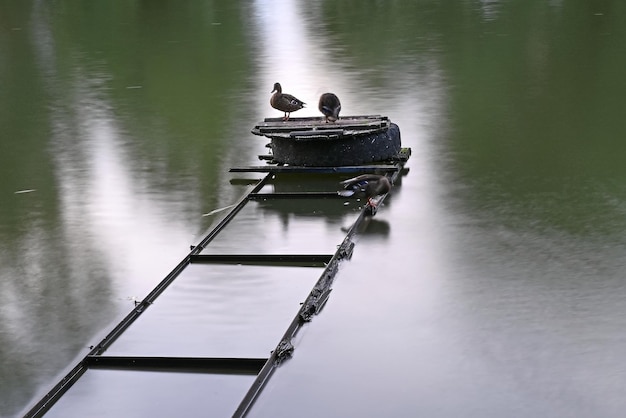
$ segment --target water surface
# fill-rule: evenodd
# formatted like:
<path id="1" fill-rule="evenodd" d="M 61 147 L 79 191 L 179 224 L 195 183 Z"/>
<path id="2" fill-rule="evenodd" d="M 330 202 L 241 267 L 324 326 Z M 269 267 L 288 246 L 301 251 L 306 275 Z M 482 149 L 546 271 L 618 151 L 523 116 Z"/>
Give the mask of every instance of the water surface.
<path id="1" fill-rule="evenodd" d="M 164 277 L 221 216 L 201 216 L 237 201 L 247 187 L 231 183 L 230 167 L 255 164 L 267 141 L 248 132 L 259 119 L 281 115 L 268 105 L 274 81 L 309 104 L 294 116 L 315 116 L 318 94 L 332 90 L 342 99 L 342 115 L 385 114 L 401 127 L 403 145 L 413 148 L 408 171 L 358 240 L 352 260 L 342 264 L 330 299 L 322 313 L 298 335 L 294 358 L 277 370 L 250 416 L 439 416 L 525 416 L 618 417 L 625 408 L 626 371 L 620 359 L 626 350 L 625 327 L 626 168 L 623 163 L 626 122 L 622 116 L 626 41 L 623 2 L 491 1 L 466 0 L 449 4 L 428 0 L 371 3 L 283 1 L 251 2 L 143 2 L 8 1 L 0 18 L 0 415 L 19 416 Z M 252 207 L 226 237 L 215 243 L 219 250 L 235 252 L 253 237 L 267 237 L 260 250 L 296 251 L 308 236 L 316 251 L 334 252 L 354 210 L 320 205 L 292 208 Z M 191 352 L 205 343 L 184 313 L 210 320 L 205 329 L 240 335 L 244 316 L 233 315 L 228 302 L 253 310 L 244 287 L 217 278 L 207 283 L 192 274 L 190 283 L 183 280 L 139 327 L 150 332 L 152 321 L 172 310 L 170 336 L 189 335 Z M 262 275 L 248 288 L 279 297 L 262 316 L 276 327 L 266 335 L 244 332 L 261 351 L 291 320 L 315 275 L 310 273 L 285 287 Z M 145 374 L 121 380 L 115 372 L 89 372 L 50 413 L 62 417 L 69 408 L 80 407 L 87 415 L 97 393 L 116 398 L 120 380 L 135 388 L 145 386 Z M 248 381 L 171 375 L 179 385 L 229 388 L 222 396 L 234 405 Z M 177 398 L 160 411 L 204 412 L 215 400 L 187 390 L 188 398 Z M 124 351 L 150 341 L 130 338 L 117 347 Z M 151 380 L 159 391 L 170 383 L 160 374 Z M 194 310 L 204 292 L 211 305 Z M 149 394 L 139 391 L 134 400 L 150 402 Z M 213 412 L 229 415 L 222 403 Z"/>

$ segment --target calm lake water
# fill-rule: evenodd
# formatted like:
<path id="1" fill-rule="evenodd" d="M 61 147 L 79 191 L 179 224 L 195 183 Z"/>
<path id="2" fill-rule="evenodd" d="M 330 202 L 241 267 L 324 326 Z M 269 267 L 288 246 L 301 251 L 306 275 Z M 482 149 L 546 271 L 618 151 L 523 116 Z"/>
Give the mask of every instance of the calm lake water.
<path id="1" fill-rule="evenodd" d="M 336 1 L 77 1 L 7 0 L 0 13 L 0 416 L 19 416 L 37 401 L 165 276 L 212 227 L 220 215 L 202 215 L 236 202 L 246 191 L 228 168 L 256 164 L 267 140 L 249 134 L 256 121 L 281 115 L 268 104 L 274 81 L 310 105 L 293 116 L 316 116 L 318 95 L 331 90 L 342 99 L 342 115 L 384 114 L 401 127 L 403 146 L 413 149 L 408 171 L 357 241 L 353 258 L 342 264 L 325 310 L 298 334 L 294 357 L 276 371 L 249 416 L 620 417 L 626 409 L 626 163 L 626 122 L 622 103 L 626 93 L 626 3 L 621 0 L 587 1 Z M 266 356 L 273 349 L 317 277 L 315 273 L 263 270 L 251 281 L 233 266 L 215 269 L 208 278 L 193 268 L 134 330 L 113 346 L 110 354 Z M 49 416 L 229 416 L 251 380 L 172 374 L 89 371 L 50 412 Z M 252 205 L 217 247 L 230 252 L 249 244 L 277 252 L 333 252 L 358 212 L 353 205 L 339 209 L 314 202 L 299 210 Z"/>

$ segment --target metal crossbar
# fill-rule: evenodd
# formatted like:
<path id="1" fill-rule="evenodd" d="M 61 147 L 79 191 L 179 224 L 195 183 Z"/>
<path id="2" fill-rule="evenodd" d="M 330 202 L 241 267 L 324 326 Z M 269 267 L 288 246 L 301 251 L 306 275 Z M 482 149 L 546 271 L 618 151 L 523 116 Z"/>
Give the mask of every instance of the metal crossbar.
<path id="1" fill-rule="evenodd" d="M 384 164 L 382 165 L 343 166 L 339 167 L 313 167 L 291 166 L 260 166 L 238 167 L 234 167 L 229 170 L 231 172 L 258 172 L 281 173 L 296 173 L 319 174 L 346 174 L 363 173 L 386 172 L 399 170 L 398 164 Z"/>
<path id="2" fill-rule="evenodd" d="M 337 192 L 283 192 L 279 193 L 252 193 L 249 195 L 249 199 L 254 200 L 284 199 L 313 199 L 318 198 L 331 199 L 335 198 L 346 199 L 346 197 L 341 195 Z"/>
<path id="3" fill-rule="evenodd" d="M 117 369 L 141 371 L 165 371 L 188 372 L 197 372 L 219 374 L 234 374 L 257 375 L 268 359 L 262 358 L 209 358 L 187 357 L 146 357 L 124 356 L 93 356 L 91 355 L 86 357 L 85 361 L 88 368 L 109 369 Z"/>
<path id="4" fill-rule="evenodd" d="M 332 255 L 316 254 L 224 254 L 203 254 L 199 255 L 194 255 L 190 258 L 192 263 L 211 263 L 215 264 L 220 263 L 251 265 L 268 264 L 286 264 L 302 266 L 322 267 L 331 260 Z"/>
<path id="5" fill-rule="evenodd" d="M 369 215 L 375 214 L 376 209 L 366 205 L 361 211 L 359 216 L 352 225 L 343 241 L 329 262 L 307 298 L 287 329 L 278 345 L 267 361 L 233 415 L 233 418 L 240 418 L 246 416 L 274 371 L 283 361 L 290 357 L 295 348 L 292 341 L 301 327 L 319 313 L 325 304 L 330 294 L 333 281 L 338 269 L 339 264 L 342 260 L 351 258 L 354 245 L 352 239 Z M 398 167 L 390 177 L 391 183 L 395 182 L 401 171 L 400 163 Z M 380 196 L 379 205 L 383 202 L 387 194 Z"/>
<path id="6" fill-rule="evenodd" d="M 182 272 L 190 263 L 193 256 L 198 255 L 225 227 L 245 205 L 248 201 L 247 195 L 242 197 L 235 206 L 198 245 L 192 248 L 190 252 L 155 288 L 106 336 L 63 378 L 38 402 L 25 414 L 26 418 L 42 417 L 58 400 L 88 369 L 93 362 L 89 361 L 90 357 L 101 355 L 154 301 Z M 250 193 L 255 193 L 262 189 L 269 180 L 273 178 L 273 174 L 269 173 L 257 183 Z"/>
<path id="7" fill-rule="evenodd" d="M 231 210 L 149 294 L 101 341 L 27 413 L 25 417 L 42 417 L 64 393 L 90 368 L 102 368 L 132 370 L 159 370 L 193 372 L 250 374 L 258 376 L 234 413 L 233 417 L 242 417 L 246 415 L 278 365 L 289 357 L 295 348 L 292 341 L 299 329 L 321 311 L 330 294 L 333 281 L 341 261 L 351 257 L 354 246 L 352 239 L 368 217 L 376 213 L 376 209 L 366 204 L 333 255 L 321 254 L 200 254 L 249 201 L 263 199 L 310 198 L 328 198 L 343 197 L 334 192 L 260 193 L 264 186 L 279 173 L 326 173 L 343 174 L 385 172 L 393 183 L 402 172 L 404 164 L 410 155 L 410 149 L 403 149 L 403 156 L 394 164 L 345 167 L 300 167 L 286 166 L 234 168 L 230 172 L 268 172 Z M 102 354 L 155 300 L 183 271 L 190 263 L 234 263 L 248 265 L 270 264 L 275 265 L 296 265 L 304 267 L 324 267 L 321 275 L 276 347 L 268 359 L 248 358 L 202 358 L 106 356 Z M 382 204 L 387 195 L 378 198 L 378 206 Z"/>

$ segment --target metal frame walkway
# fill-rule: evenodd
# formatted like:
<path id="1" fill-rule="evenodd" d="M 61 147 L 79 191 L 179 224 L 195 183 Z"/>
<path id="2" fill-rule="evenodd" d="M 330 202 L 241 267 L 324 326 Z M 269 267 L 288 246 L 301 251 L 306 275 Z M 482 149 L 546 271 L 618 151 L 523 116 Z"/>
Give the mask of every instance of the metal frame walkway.
<path id="1" fill-rule="evenodd" d="M 230 211 L 150 293 L 116 326 L 64 377 L 38 402 L 26 413 L 25 417 L 41 417 L 58 401 L 87 370 L 94 369 L 191 371 L 204 373 L 225 374 L 256 375 L 256 379 L 234 412 L 232 417 L 242 417 L 246 415 L 277 367 L 292 354 L 294 348 L 292 341 L 301 327 L 319 313 L 328 299 L 333 281 L 341 261 L 351 257 L 354 246 L 353 237 L 366 217 L 376 214 L 376 208 L 365 205 L 334 254 L 280 254 L 276 255 L 252 254 L 206 255 L 201 253 L 249 201 L 260 199 L 346 198 L 332 192 L 259 193 L 275 176 L 292 173 L 357 174 L 377 172 L 386 174 L 393 183 L 402 172 L 412 150 L 404 147 L 396 160 L 386 164 L 340 167 L 313 167 L 267 166 L 232 168 L 230 172 L 263 172 L 268 173 L 249 193 L 242 197 Z M 108 356 L 103 354 L 146 309 L 150 307 L 162 292 L 192 263 L 233 263 L 246 265 L 279 264 L 325 267 L 322 273 L 276 347 L 267 358 L 240 358 Z M 380 198 L 379 204 L 385 200 L 385 195 Z"/>

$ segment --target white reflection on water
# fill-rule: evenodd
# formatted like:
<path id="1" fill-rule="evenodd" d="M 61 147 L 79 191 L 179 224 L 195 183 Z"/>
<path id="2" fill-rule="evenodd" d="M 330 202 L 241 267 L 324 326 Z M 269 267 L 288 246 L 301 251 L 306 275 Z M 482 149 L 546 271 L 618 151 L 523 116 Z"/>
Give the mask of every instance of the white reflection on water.
<path id="1" fill-rule="evenodd" d="M 258 74 L 258 84 L 267 90 L 266 96 L 259 99 L 259 108 L 267 109 L 268 117 L 278 117 L 283 115 L 269 106 L 270 90 L 275 82 L 280 82 L 284 92 L 292 94 L 307 103 L 307 107 L 294 113 L 294 117 L 321 116 L 317 108 L 319 96 L 323 93 L 329 91 L 336 93 L 342 102 L 342 115 L 350 115 L 380 113 L 380 109 L 360 105 L 362 98 L 354 94 L 367 89 L 361 83 L 362 71 L 356 72 L 350 69 L 350 61 L 341 59 L 342 53 L 348 54 L 344 46 L 335 44 L 323 35 L 323 26 L 320 14 L 320 4 L 301 4 L 295 1 L 282 2 L 278 1 L 256 0 L 253 5 L 251 22 L 256 38 L 258 53 L 256 59 L 261 70 Z"/>
<path id="2" fill-rule="evenodd" d="M 53 168 L 54 190 L 40 190 L 27 196 L 53 195 L 40 212 L 33 212 L 31 225 L 23 226 L 28 232 L 17 237 L 14 244 L 15 254 L 2 254 L 2 307 L 3 331 L 2 352 L 8 356 L 16 381 L 8 385 L 14 393 L 2 393 L 2 400 L 9 400 L 8 410 L 23 405 L 38 384 L 49 385 L 52 377 L 68 366 L 78 353 L 85 353 L 96 332 L 132 308 L 132 297 L 142 297 L 181 259 L 195 239 L 193 225 L 180 214 L 185 208 L 198 202 L 192 182 L 187 189 L 168 193 L 156 192 L 160 179 L 154 179 L 140 170 L 145 156 L 136 153 L 132 139 L 126 136 L 107 95 L 106 85 L 110 79 L 106 61 L 85 60 L 81 51 L 70 48 L 62 64 L 56 59 L 59 55 L 51 29 L 50 12 L 43 2 L 36 2 L 32 16 L 32 46 L 48 100 L 49 137 L 47 143 Z"/>
<path id="3" fill-rule="evenodd" d="M 313 12 L 304 19 L 294 11 L 279 29 L 262 19 L 258 24 L 266 51 L 260 56 L 271 64 L 273 59 L 289 60 L 288 47 L 292 41 L 287 37 L 277 40 L 273 30 L 288 33 L 290 27 L 304 28 L 307 38 L 297 47 L 306 54 L 313 50 L 312 60 L 296 59 L 307 67 L 286 70 L 303 85 L 324 79 L 340 97 L 346 114 L 384 114 L 401 127 L 403 146 L 411 147 L 413 153 L 408 165 L 411 171 L 398 183 L 364 235 L 359 238 L 352 260 L 343 264 L 335 282 L 333 294 L 324 310 L 298 337 L 294 359 L 279 370 L 251 411 L 251 416 L 281 416 L 296 407 L 300 416 L 407 416 L 415 397 L 426 392 L 436 402 L 446 396 L 428 390 L 429 380 L 437 377 L 443 381 L 448 377 L 438 360 L 426 359 L 431 377 L 424 379 L 415 365 L 414 358 L 425 358 L 442 350 L 440 345 L 448 336 L 435 325 L 439 310 L 448 303 L 445 288 L 448 252 L 454 237 L 445 234 L 442 225 L 449 223 L 449 214 L 445 209 L 445 167 L 441 165 L 444 144 L 440 143 L 447 133 L 445 76 L 435 54 L 424 51 L 410 55 L 405 51 L 398 51 L 365 68 L 354 68 L 359 52 L 344 48 L 343 54 L 333 54 L 331 49 L 321 48 L 329 35 L 319 28 L 322 17 Z M 264 6 L 284 18 L 281 2 L 263 2 Z M 275 81 L 272 73 L 259 76 L 264 83 Z M 264 70 L 273 71 L 270 64 Z"/>
<path id="4" fill-rule="evenodd" d="M 133 168 L 134 160 L 129 154 L 131 138 L 125 138 L 99 88 L 106 76 L 99 80 L 94 72 L 85 77 L 78 70 L 74 80 L 70 119 L 65 115 L 56 115 L 54 122 L 56 126 L 53 147 L 66 239 L 77 248 L 85 246 L 97 253 L 114 281 L 132 294 L 145 293 L 158 277 L 163 275 L 167 264 L 174 263 L 175 258 L 167 256 L 169 263 L 155 262 L 157 250 L 178 243 L 179 257 L 193 238 L 187 226 L 177 215 L 185 205 L 194 200 L 194 196 L 188 192 L 173 192 L 168 195 L 150 194 L 150 179 L 142 176 L 139 170 Z"/>
<path id="5" fill-rule="evenodd" d="M 198 373 L 183 373 L 105 370 L 94 370 L 87 372 L 81 379 L 80 384 L 72 387 L 46 416 L 50 418 L 57 417 L 167 417 L 201 415 L 207 411 L 211 411 L 207 415 L 218 417 L 225 417 L 229 416 L 254 380 L 254 376 L 225 375 Z M 177 396 L 172 396 L 174 388 Z"/>
<path id="6" fill-rule="evenodd" d="M 333 38 L 333 34 L 326 28 L 320 5 L 288 1 L 256 0 L 253 5 L 251 22 L 258 53 L 256 60 L 261 70 L 258 74 L 258 84 L 268 91 L 263 97 L 263 89 L 259 93 L 259 108 L 266 110 L 269 116 L 276 117 L 281 115 L 269 106 L 271 85 L 277 81 L 281 82 L 283 90 L 307 102 L 308 107 L 295 113 L 293 117 L 310 116 L 322 116 L 316 107 L 319 95 L 327 91 L 335 92 L 342 101 L 342 115 L 380 114 L 389 116 L 395 123 L 406 118 L 408 122 L 431 123 L 431 127 L 419 126 L 418 135 L 426 129 L 441 128 L 440 116 L 445 99 L 443 76 L 435 54 L 431 52 L 397 51 L 390 57 L 381 55 L 379 62 L 369 63 L 366 68 L 356 63 L 361 51 L 354 51 L 348 46 Z M 403 44 L 414 46 L 418 41 L 414 39 L 404 39 Z M 435 51 L 438 43 L 430 39 L 428 48 Z"/>
<path id="7" fill-rule="evenodd" d="M 358 214 L 352 209 L 354 203 L 345 207 L 340 200 L 308 199 L 293 203 L 276 199 L 263 202 L 249 202 L 228 225 L 222 233 L 215 238 L 202 253 L 226 254 L 334 254 L 336 246 L 345 238 L 345 228 L 349 228 L 351 222 Z"/>
<path id="8" fill-rule="evenodd" d="M 328 72 L 319 72 L 316 64 L 325 59 L 323 45 L 311 43 L 307 31 L 307 27 L 302 17 L 303 10 L 299 8 L 297 2 L 276 2 L 261 0 L 256 0 L 251 8 L 253 16 L 251 21 L 253 25 L 253 32 L 258 35 L 257 41 L 260 53 L 256 58 L 262 71 L 259 73 L 258 82 L 263 88 L 267 88 L 267 96 L 261 98 L 259 104 L 260 108 L 271 110 L 270 117 L 278 117 L 283 115 L 269 106 L 270 91 L 275 82 L 280 82 L 284 92 L 292 94 L 307 103 L 307 107 L 293 114 L 294 117 L 318 115 L 317 100 L 325 85 L 330 85 L 334 88 L 342 83 L 336 81 L 330 84 L 330 74 L 335 66 L 332 61 L 326 61 Z M 340 96 L 341 90 L 336 91 Z"/>
<path id="9" fill-rule="evenodd" d="M 107 351 L 106 355 L 218 357 L 265 358 L 275 347 L 323 269 L 298 267 L 191 264 L 159 298 Z"/>
<path id="10" fill-rule="evenodd" d="M 484 21 L 489 22 L 497 19 L 500 14 L 500 10 L 502 6 L 502 2 L 497 0 L 480 0 L 478 7 L 480 11 Z"/>

